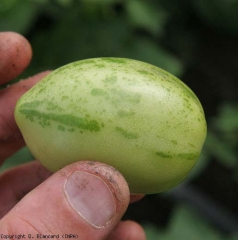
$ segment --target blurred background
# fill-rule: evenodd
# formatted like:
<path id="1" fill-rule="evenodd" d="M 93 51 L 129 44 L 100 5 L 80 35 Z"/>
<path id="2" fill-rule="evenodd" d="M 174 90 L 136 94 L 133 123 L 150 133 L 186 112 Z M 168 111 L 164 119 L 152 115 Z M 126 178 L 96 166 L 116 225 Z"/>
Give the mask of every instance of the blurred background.
<path id="1" fill-rule="evenodd" d="M 142 224 L 146 231 L 148 240 L 160 239 L 165 240 L 198 240 L 202 239 L 217 240 L 233 240 L 238 239 L 238 106 L 238 13 L 238 0 L 232 0 L 146 0 L 23 0 L 0 0 L 0 31 L 15 31 L 25 36 L 32 45 L 34 55 L 32 63 L 19 79 L 24 78 L 44 70 L 53 69 L 76 60 L 95 57 L 110 56 L 133 58 L 151 63 L 168 71 L 175 75 L 187 84 L 195 93 L 203 105 L 208 125 L 208 135 L 199 161 L 187 180 L 179 186 L 165 193 L 146 196 L 142 201 L 132 204 L 123 219 L 132 219 Z M 5 162 L 0 171 L 7 168 L 34 159 L 26 147 Z"/>

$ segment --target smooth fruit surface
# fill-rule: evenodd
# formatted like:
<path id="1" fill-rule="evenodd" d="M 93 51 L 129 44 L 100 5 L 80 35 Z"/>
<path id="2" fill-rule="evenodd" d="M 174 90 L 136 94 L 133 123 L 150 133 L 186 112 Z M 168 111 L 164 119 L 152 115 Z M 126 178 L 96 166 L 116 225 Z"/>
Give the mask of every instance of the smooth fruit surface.
<path id="1" fill-rule="evenodd" d="M 175 77 L 162 69 L 146 63 L 134 60 L 121 58 L 95 58 L 74 62 L 57 69 L 48 75 L 19 99 L 15 111 L 15 118 L 18 125 L 30 150 L 39 161 L 50 170 L 55 171 L 73 162 L 81 160 L 93 160 L 106 163 L 118 169 L 127 179 L 131 193 L 157 193 L 174 187 L 184 179 L 195 164 L 200 154 L 206 135 L 206 123 L 202 107 L 197 97 L 185 84 Z"/>

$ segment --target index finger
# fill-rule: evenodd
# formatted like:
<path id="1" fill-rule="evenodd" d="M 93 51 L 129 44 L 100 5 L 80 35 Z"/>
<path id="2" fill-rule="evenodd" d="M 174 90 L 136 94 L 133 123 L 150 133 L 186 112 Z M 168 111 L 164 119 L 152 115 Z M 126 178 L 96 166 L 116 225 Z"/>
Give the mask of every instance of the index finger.
<path id="1" fill-rule="evenodd" d="M 31 47 L 29 43 L 24 37 L 17 33 L 13 32 L 0 32 L 0 84 L 3 84 L 8 82 L 16 77 L 28 66 L 32 56 L 32 51 Z"/>
<path id="2" fill-rule="evenodd" d="M 14 119 L 14 111 L 16 103 L 19 98 L 35 84 L 48 74 L 49 74 L 49 70 L 36 75 L 25 80 L 20 81 L 0 91 L 0 165 L 5 159 L 24 146 L 24 141 L 19 129 L 18 128 Z"/>

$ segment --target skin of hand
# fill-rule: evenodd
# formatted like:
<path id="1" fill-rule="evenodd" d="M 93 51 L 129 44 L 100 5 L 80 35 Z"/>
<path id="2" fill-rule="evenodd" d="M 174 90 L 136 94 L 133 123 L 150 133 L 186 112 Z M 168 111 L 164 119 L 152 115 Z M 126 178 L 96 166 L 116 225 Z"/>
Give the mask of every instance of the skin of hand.
<path id="1" fill-rule="evenodd" d="M 4 236 L 23 235 L 37 238 L 37 234 L 48 235 L 58 235 L 61 240 L 65 234 L 74 234 L 77 239 L 98 240 L 102 239 L 115 240 L 142 240 L 146 239 L 144 231 L 140 225 L 132 221 L 121 221 L 121 218 L 125 212 L 130 202 L 136 201 L 143 197 L 142 195 L 134 196 L 130 196 L 128 185 L 123 177 L 116 169 L 103 163 L 88 161 L 77 162 L 67 166 L 53 174 L 46 169 L 37 160 L 32 162 L 7 170 L 0 175 L 0 233 Z M 50 72 L 46 71 L 24 80 L 18 82 L 0 90 L 0 165 L 8 157 L 24 146 L 24 141 L 14 119 L 14 109 L 17 99 Z M 20 74 L 29 65 L 32 55 L 32 50 L 28 41 L 22 36 L 16 33 L 10 32 L 2 32 L 0 35 L 0 84 L 5 84 Z"/>

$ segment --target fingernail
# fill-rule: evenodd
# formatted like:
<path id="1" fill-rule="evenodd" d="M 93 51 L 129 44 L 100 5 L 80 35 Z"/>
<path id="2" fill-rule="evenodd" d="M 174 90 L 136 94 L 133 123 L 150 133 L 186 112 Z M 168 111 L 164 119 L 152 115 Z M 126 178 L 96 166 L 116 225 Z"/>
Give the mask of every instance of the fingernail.
<path id="1" fill-rule="evenodd" d="M 68 200 L 71 206 L 87 221 L 92 225 L 99 228 L 107 225 L 112 219 L 116 213 L 116 205 L 111 191 L 104 181 L 101 178 L 89 173 L 80 171 L 74 171 L 67 180 L 65 184 L 65 192 Z"/>

